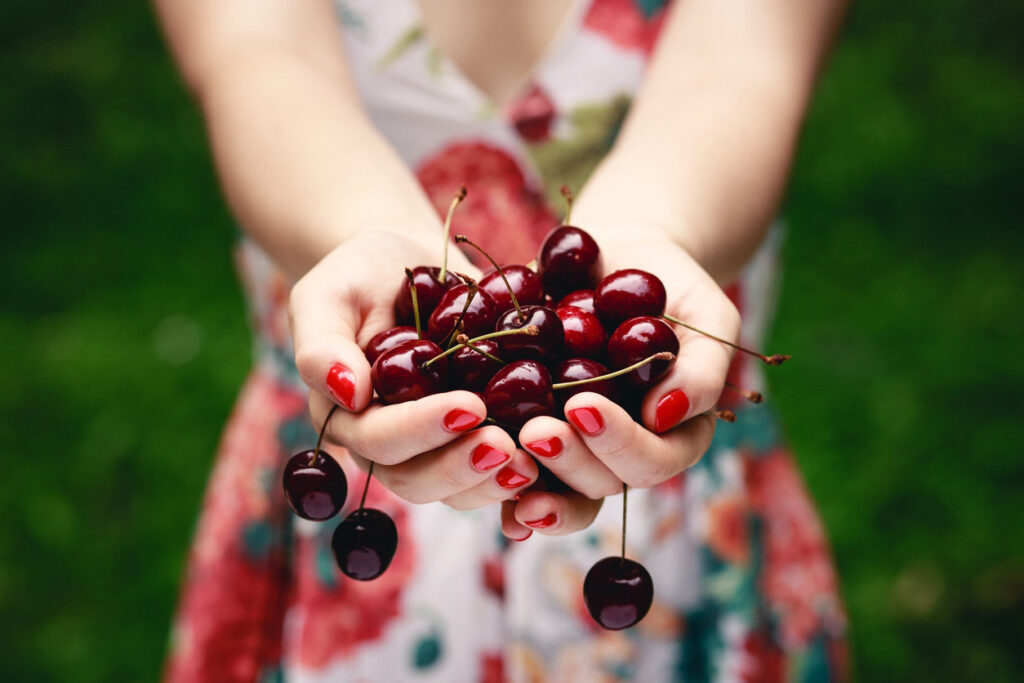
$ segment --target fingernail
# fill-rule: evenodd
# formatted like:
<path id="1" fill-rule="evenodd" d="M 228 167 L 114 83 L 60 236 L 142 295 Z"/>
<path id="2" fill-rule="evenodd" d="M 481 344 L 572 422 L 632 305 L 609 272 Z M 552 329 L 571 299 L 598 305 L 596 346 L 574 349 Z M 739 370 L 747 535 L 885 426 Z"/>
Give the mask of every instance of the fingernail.
<path id="1" fill-rule="evenodd" d="M 511 457 L 509 454 L 485 443 L 481 443 L 472 450 L 471 457 L 471 461 L 474 468 L 482 473 L 493 469 L 507 462 Z"/>
<path id="2" fill-rule="evenodd" d="M 563 446 L 561 440 L 557 437 L 550 438 L 536 441 L 531 443 L 525 444 L 526 449 L 535 454 L 547 458 L 553 458 L 561 453 Z"/>
<path id="3" fill-rule="evenodd" d="M 443 420 L 444 428 L 449 431 L 458 433 L 466 431 L 479 424 L 483 421 L 483 418 L 465 410 L 455 409 L 446 414 Z"/>
<path id="4" fill-rule="evenodd" d="M 586 434 L 591 436 L 599 434 L 604 428 L 603 420 L 600 414 L 595 408 L 588 407 L 574 409 L 569 411 L 568 416 L 571 423 Z"/>
<path id="5" fill-rule="evenodd" d="M 532 536 L 533 531 L 529 529 L 527 535 L 522 538 L 517 538 L 519 539 L 513 538 L 512 540 L 516 542 L 522 542 L 528 539 Z"/>
<path id="6" fill-rule="evenodd" d="M 551 513 L 542 518 L 530 521 L 525 521 L 524 524 L 533 528 L 540 529 L 551 527 L 557 522 L 558 518 L 556 513 Z"/>
<path id="7" fill-rule="evenodd" d="M 530 478 L 520 474 L 511 468 L 506 466 L 499 471 L 495 478 L 499 486 L 506 489 L 516 489 L 521 487 L 530 482 Z"/>
<path id="8" fill-rule="evenodd" d="M 342 364 L 336 363 L 330 367 L 326 380 L 327 385 L 334 397 L 341 405 L 351 411 L 354 405 L 355 377 L 351 370 Z"/>
<path id="9" fill-rule="evenodd" d="M 688 396 L 681 390 L 677 389 L 666 394 L 657 402 L 656 410 L 655 430 L 660 433 L 676 426 L 685 417 L 691 405 Z"/>

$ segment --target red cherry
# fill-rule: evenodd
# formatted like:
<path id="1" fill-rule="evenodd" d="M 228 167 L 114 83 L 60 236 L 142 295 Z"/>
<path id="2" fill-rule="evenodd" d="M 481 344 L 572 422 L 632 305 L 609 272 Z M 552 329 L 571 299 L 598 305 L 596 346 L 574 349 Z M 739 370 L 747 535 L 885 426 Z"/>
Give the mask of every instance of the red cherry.
<path id="1" fill-rule="evenodd" d="M 530 360 L 520 360 L 507 365 L 496 373 L 484 389 L 484 397 L 488 416 L 503 426 L 518 431 L 528 420 L 541 415 L 549 415 L 553 413 L 554 400 L 550 373 L 541 363 Z"/>
<path id="2" fill-rule="evenodd" d="M 364 354 L 371 366 L 383 352 L 403 342 L 408 341 L 415 340 L 419 338 L 415 328 L 408 326 L 397 326 L 379 333 L 370 339 L 364 349 Z"/>
<path id="3" fill-rule="evenodd" d="M 546 293 L 556 300 L 574 290 L 594 287 L 600 279 L 603 266 L 600 250 L 594 239 L 582 229 L 568 225 L 563 225 L 554 229 L 544 240 L 537 259 L 539 275 Z"/>
<path id="4" fill-rule="evenodd" d="M 503 365 L 472 348 L 466 347 L 456 352 L 451 358 L 452 382 L 454 386 L 476 392 L 482 391 L 486 385 L 494 375 Z M 500 358 L 501 349 L 497 339 L 490 339 L 472 343 L 475 348 Z"/>
<path id="5" fill-rule="evenodd" d="M 612 329 L 625 320 L 636 316 L 650 316 L 659 317 L 665 312 L 666 300 L 666 290 L 660 279 L 651 273 L 636 269 L 624 269 L 613 272 L 602 279 L 594 293 L 594 312 L 604 325 Z"/>
<path id="6" fill-rule="evenodd" d="M 560 318 L 552 309 L 541 306 L 523 306 L 522 310 L 523 318 L 519 318 L 519 313 L 514 309 L 509 310 L 499 317 L 495 326 L 496 331 L 521 329 L 530 325 L 536 326 L 539 332 L 535 335 L 512 335 L 501 338 L 501 357 L 505 360 L 529 359 L 546 360 L 556 357 L 562 350 L 564 342 L 564 330 Z"/>
<path id="7" fill-rule="evenodd" d="M 334 531 L 331 542 L 331 547 L 337 563 L 342 573 L 355 580 L 368 581 L 379 577 L 389 566 L 396 552 L 398 540 L 397 528 L 390 516 L 379 510 L 371 508 L 360 508 L 349 514 Z"/>
<path id="8" fill-rule="evenodd" d="M 453 286 L 461 283 L 460 279 L 450 271 L 446 273 L 444 284 L 439 281 L 441 268 L 430 266 L 420 266 L 412 269 L 413 278 L 417 291 L 417 298 L 421 317 L 424 321 L 430 316 L 446 291 Z M 394 308 L 396 321 L 403 325 L 411 325 L 414 321 L 411 295 L 407 281 L 404 280 L 396 298 Z"/>
<path id="9" fill-rule="evenodd" d="M 347 494 L 347 479 L 340 465 L 325 451 L 319 450 L 314 458 L 314 450 L 307 450 L 291 457 L 285 467 L 282 481 L 286 500 L 297 515 L 307 520 L 322 521 L 335 515 L 344 504 Z"/>
<path id="10" fill-rule="evenodd" d="M 624 368 L 659 352 L 668 352 L 678 355 L 679 347 L 678 339 L 668 324 L 659 318 L 648 316 L 639 316 L 627 320 L 618 326 L 609 338 L 607 351 L 610 367 L 614 369 Z M 661 379 L 670 369 L 672 361 L 662 360 L 656 360 L 625 375 L 622 380 L 638 388 L 645 388 L 651 386 Z"/>
<path id="11" fill-rule="evenodd" d="M 609 370 L 599 362 L 584 358 L 573 358 L 561 362 L 552 369 L 553 384 L 591 379 L 607 374 Z M 605 396 L 614 402 L 618 402 L 619 394 L 614 379 L 606 379 L 556 390 L 555 395 L 560 411 L 564 406 L 565 402 L 574 395 L 584 392 L 593 392 Z"/>
<path id="12" fill-rule="evenodd" d="M 428 337 L 439 344 L 450 335 L 461 315 L 462 317 L 462 329 L 467 336 L 474 337 L 491 331 L 498 313 L 497 307 L 489 294 L 478 290 L 473 297 L 467 310 L 465 305 L 470 289 L 469 285 L 461 284 L 452 287 L 445 292 L 429 319 L 427 330 Z"/>
<path id="13" fill-rule="evenodd" d="M 539 276 L 532 270 L 523 265 L 512 265 L 501 267 L 518 302 L 522 306 L 537 305 L 544 305 L 544 295 Z M 500 275 L 496 269 L 491 269 L 480 281 L 479 285 L 481 290 L 487 292 L 494 300 L 499 312 L 505 312 L 513 307 L 512 299 Z"/>
<path id="14" fill-rule="evenodd" d="M 561 299 L 557 304 L 557 308 L 561 308 L 567 306 L 573 306 L 594 314 L 594 291 L 590 289 L 583 289 L 572 292 Z"/>
<path id="15" fill-rule="evenodd" d="M 572 357 L 599 358 L 604 357 L 608 334 L 595 315 L 575 306 L 566 306 L 555 310 L 564 328 L 564 341 L 565 355 Z"/>
<path id="16" fill-rule="evenodd" d="M 386 403 L 399 403 L 419 399 L 445 390 L 449 367 L 448 357 L 431 360 L 442 354 L 442 350 L 434 343 L 428 340 L 414 340 L 404 342 L 384 352 L 378 357 L 371 370 L 371 378 L 373 386 L 381 400 Z"/>
<path id="17" fill-rule="evenodd" d="M 591 568 L 585 577 L 583 591 L 584 601 L 589 612 L 598 624 L 607 629 L 618 630 L 630 627 L 642 620 L 649 610 L 653 601 L 653 581 L 647 570 L 640 564 L 632 560 L 615 556 L 603 558 Z"/>

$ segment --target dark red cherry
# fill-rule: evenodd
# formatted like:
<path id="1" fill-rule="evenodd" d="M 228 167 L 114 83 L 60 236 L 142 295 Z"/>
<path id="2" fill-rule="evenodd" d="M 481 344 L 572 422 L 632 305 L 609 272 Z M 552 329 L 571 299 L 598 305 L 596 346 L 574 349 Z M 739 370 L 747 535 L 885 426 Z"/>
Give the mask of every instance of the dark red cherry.
<path id="1" fill-rule="evenodd" d="M 603 358 L 608 338 L 607 332 L 595 315 L 575 306 L 564 306 L 555 311 L 561 321 L 564 331 L 564 354 L 570 357 Z"/>
<path id="2" fill-rule="evenodd" d="M 495 331 L 521 329 L 530 325 L 536 325 L 539 331 L 538 335 L 511 335 L 500 337 L 501 357 L 506 361 L 524 359 L 549 360 L 560 354 L 564 343 L 564 331 L 561 320 L 554 310 L 541 306 L 525 306 L 521 308 L 524 318 L 520 320 L 519 313 L 514 309 L 510 309 L 500 316 L 495 325 Z"/>
<path id="3" fill-rule="evenodd" d="M 286 464 L 283 475 L 283 486 L 286 499 L 297 515 L 307 520 L 322 521 L 334 516 L 344 504 L 347 494 L 347 480 L 343 470 L 334 458 L 321 449 L 314 458 L 314 450 L 307 450 L 292 456 Z"/>
<path id="4" fill-rule="evenodd" d="M 623 368 L 638 362 L 656 353 L 665 351 L 678 354 L 680 342 L 669 325 L 659 318 L 648 316 L 639 316 L 627 320 L 618 326 L 610 337 L 607 347 L 607 354 L 609 365 L 613 370 Z M 661 379 L 669 370 L 673 361 L 658 359 L 623 376 L 623 381 L 637 388 L 645 388 L 651 386 Z"/>
<path id="5" fill-rule="evenodd" d="M 488 416 L 500 424 L 516 430 L 532 418 L 553 413 L 554 400 L 550 373 L 540 362 L 529 360 L 521 360 L 510 363 L 497 372 L 484 389 L 484 398 Z"/>
<path id="6" fill-rule="evenodd" d="M 476 392 L 482 391 L 486 385 L 502 365 L 476 350 L 466 347 L 451 355 L 452 386 Z M 501 350 L 497 339 L 490 339 L 472 343 L 474 347 L 501 359 Z"/>
<path id="7" fill-rule="evenodd" d="M 371 338 L 364 349 L 364 354 L 371 366 L 383 352 L 403 342 L 419 339 L 419 337 L 414 327 L 406 326 L 399 326 L 391 328 L 380 333 Z"/>
<path id="8" fill-rule="evenodd" d="M 384 403 L 399 403 L 419 399 L 445 390 L 449 367 L 448 357 L 444 357 L 425 365 L 430 360 L 442 353 L 440 347 L 428 340 L 415 340 L 404 342 L 384 352 L 378 357 L 371 370 L 371 378 L 374 389 Z"/>
<path id="9" fill-rule="evenodd" d="M 563 225 L 554 229 L 545 239 L 540 249 L 537 260 L 539 273 L 544 290 L 556 300 L 575 290 L 595 287 L 601 277 L 603 262 L 599 247 L 593 238 L 582 229 L 568 225 Z"/>
<path id="10" fill-rule="evenodd" d="M 417 292 L 417 299 L 421 320 L 427 320 L 436 307 L 445 292 L 451 287 L 461 283 L 460 279 L 450 271 L 447 272 L 444 283 L 440 282 L 440 268 L 431 266 L 420 266 L 412 269 L 413 277 Z M 414 318 L 411 297 L 407 280 L 403 280 L 394 305 L 396 323 L 402 325 L 410 325 L 414 323 Z"/>
<path id="11" fill-rule="evenodd" d="M 544 294 L 539 277 L 536 272 L 523 265 L 511 265 L 501 267 L 520 306 L 539 305 L 544 305 Z M 497 270 L 492 268 L 479 282 L 480 289 L 487 292 L 494 299 L 498 312 L 503 312 L 514 307 L 506 285 Z"/>
<path id="12" fill-rule="evenodd" d="M 659 317 L 665 312 L 666 300 L 666 290 L 660 279 L 651 273 L 636 269 L 624 269 L 613 272 L 601 280 L 594 292 L 594 304 L 595 314 L 608 329 L 613 329 L 622 322 L 630 318 L 640 316 L 650 316 Z"/>
<path id="13" fill-rule="evenodd" d="M 463 311 L 470 287 L 463 283 L 450 288 L 444 293 L 435 310 L 430 316 L 427 329 L 427 334 L 431 340 L 440 343 L 450 334 Z M 462 327 L 465 334 L 471 338 L 493 331 L 493 326 L 498 314 L 498 310 L 492 297 L 485 292 L 477 291 L 462 319 Z"/>
<path id="14" fill-rule="evenodd" d="M 557 308 L 561 308 L 567 306 L 573 306 L 594 314 L 594 291 L 590 289 L 583 289 L 572 292 L 561 299 L 557 304 Z"/>
<path id="15" fill-rule="evenodd" d="M 349 514 L 336 528 L 332 537 L 331 547 L 340 570 L 348 577 L 356 580 L 367 581 L 375 579 L 386 571 L 396 552 L 398 540 L 397 528 L 390 516 L 380 510 L 369 508 L 361 508 Z"/>
<path id="16" fill-rule="evenodd" d="M 599 362 L 584 358 L 573 358 L 561 362 L 552 369 L 552 378 L 554 384 L 590 379 L 607 374 L 609 370 Z M 574 395 L 584 392 L 593 392 L 605 396 L 614 402 L 618 402 L 619 393 L 614 379 L 604 379 L 572 387 L 555 389 L 555 397 L 560 411 L 563 407 L 566 401 Z"/>
<path id="17" fill-rule="evenodd" d="M 588 572 L 584 581 L 583 591 L 584 601 L 589 612 L 596 622 L 606 629 L 618 630 L 630 627 L 642 620 L 651 607 L 653 599 L 653 581 L 647 570 L 639 563 L 629 559 L 613 556 L 600 560 Z"/>

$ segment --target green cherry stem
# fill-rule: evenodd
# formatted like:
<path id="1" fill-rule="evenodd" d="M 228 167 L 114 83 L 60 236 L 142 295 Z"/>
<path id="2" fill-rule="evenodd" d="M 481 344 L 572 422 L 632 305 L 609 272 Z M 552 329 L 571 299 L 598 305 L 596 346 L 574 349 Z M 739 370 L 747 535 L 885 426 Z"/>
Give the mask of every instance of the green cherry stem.
<path id="1" fill-rule="evenodd" d="M 442 285 L 446 282 L 448 258 L 448 251 L 452 218 L 455 210 L 458 206 L 465 198 L 467 193 L 464 185 L 459 188 L 455 197 L 450 204 L 444 223 L 444 246 L 442 266 L 439 276 L 439 281 Z"/>
<path id="2" fill-rule="evenodd" d="M 570 223 L 571 213 L 574 199 L 574 195 L 568 185 L 563 184 L 560 189 L 560 191 L 566 202 L 566 212 L 563 225 L 569 225 Z"/>
<path id="3" fill-rule="evenodd" d="M 420 314 L 418 306 L 417 289 L 414 280 L 413 272 L 407 267 L 405 271 L 409 285 L 416 332 L 419 339 L 423 339 Z"/>
<path id="4" fill-rule="evenodd" d="M 443 347 L 448 346 L 453 338 L 458 332 L 467 311 L 478 290 L 478 286 L 476 282 L 471 280 L 468 284 L 467 296 L 462 310 L 459 316 L 456 320 L 451 331 L 445 337 L 443 343 L 439 345 Z"/>
<path id="5" fill-rule="evenodd" d="M 359 508 L 360 510 L 364 508 L 370 482 L 372 478 L 375 463 L 371 461 L 368 468 L 367 477 L 364 486 L 360 502 Z"/>
<path id="6" fill-rule="evenodd" d="M 474 345 L 465 334 L 461 334 L 456 337 L 457 343 L 474 351 L 499 364 L 504 365 L 504 361 L 496 356 Z"/>
<path id="7" fill-rule="evenodd" d="M 680 320 L 666 313 L 661 316 L 667 320 L 699 334 L 712 339 L 742 352 L 758 358 L 769 365 L 777 366 L 790 359 L 791 355 L 776 354 L 769 356 L 744 347 L 702 330 Z"/>
<path id="8" fill-rule="evenodd" d="M 313 452 L 312 460 L 310 464 L 314 464 L 319 453 L 324 436 L 330 419 L 339 406 L 335 403 L 329 411 L 325 418 L 319 433 L 315 448 Z"/>
<path id="9" fill-rule="evenodd" d="M 505 285 L 509 294 L 520 321 L 525 321 L 525 317 L 521 309 L 513 290 L 500 266 L 497 263 L 489 254 L 463 234 L 457 234 L 454 239 L 456 243 L 463 243 L 467 244 L 478 251 L 491 263 L 498 273 Z"/>
<path id="10" fill-rule="evenodd" d="M 627 517 L 627 493 L 628 487 L 626 483 L 623 483 L 623 499 L 622 522 L 621 549 L 620 560 L 625 561 L 625 546 Z"/>
<path id="11" fill-rule="evenodd" d="M 727 381 L 725 383 L 725 387 L 740 395 L 748 401 L 752 403 L 759 404 L 763 402 L 763 395 L 761 392 L 749 390 L 745 390 Z"/>
<path id="12" fill-rule="evenodd" d="M 424 362 L 422 367 L 427 367 L 434 362 L 440 359 L 448 356 L 464 348 L 468 347 L 472 348 L 471 344 L 488 339 L 509 335 L 520 334 L 535 336 L 539 334 L 539 327 L 535 325 L 529 325 L 523 328 L 505 330 L 486 334 L 472 339 L 468 339 L 465 343 L 459 342 L 444 351 L 436 356 Z"/>
<path id="13" fill-rule="evenodd" d="M 626 374 L 656 360 L 661 360 L 672 361 L 676 358 L 675 354 L 666 351 L 654 354 L 636 363 L 618 370 L 602 375 L 586 379 L 557 383 L 552 384 L 552 389 L 556 390 L 568 388 L 610 379 Z"/>

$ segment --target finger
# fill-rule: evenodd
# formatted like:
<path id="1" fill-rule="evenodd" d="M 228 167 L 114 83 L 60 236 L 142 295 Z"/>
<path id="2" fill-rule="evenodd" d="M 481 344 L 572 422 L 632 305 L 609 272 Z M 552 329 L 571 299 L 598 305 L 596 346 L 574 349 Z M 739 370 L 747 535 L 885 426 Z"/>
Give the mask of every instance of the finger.
<path id="1" fill-rule="evenodd" d="M 680 340 L 679 353 L 668 374 L 646 394 L 642 407 L 643 423 L 659 434 L 669 430 L 689 418 L 714 408 L 722 392 L 733 353 L 731 347 L 674 323 L 670 323 Z M 671 315 L 696 327 L 731 341 L 737 339 L 740 328 L 739 313 L 723 292 L 711 283 L 711 287 L 697 286 L 668 311 Z"/>
<path id="2" fill-rule="evenodd" d="M 509 499 L 535 482 L 539 474 L 537 466 L 532 457 L 523 450 L 517 450 L 510 461 L 499 469 L 494 475 L 473 487 L 457 493 L 442 500 L 446 504 L 458 510 L 469 510 L 487 506 Z"/>
<path id="3" fill-rule="evenodd" d="M 486 406 L 477 395 L 467 391 L 453 391 L 429 396 L 413 401 L 391 405 L 375 403 L 359 414 L 336 411 L 327 426 L 326 438 L 369 460 L 386 465 L 393 465 L 407 460 L 419 454 L 442 447 L 482 422 L 486 415 Z M 310 413 L 315 425 L 321 425 L 333 403 L 326 397 L 317 393 L 310 393 Z M 506 436 L 507 442 L 512 443 L 511 438 Z"/>
<path id="4" fill-rule="evenodd" d="M 501 508 L 501 528 L 503 535 L 512 540 L 520 542 L 529 538 L 532 534 L 533 530 L 518 522 L 515 518 L 514 514 L 517 503 L 513 500 L 502 501 Z"/>
<path id="5" fill-rule="evenodd" d="M 532 419 L 524 425 L 519 434 L 519 439 L 525 449 L 538 458 L 542 464 L 563 482 L 576 491 L 592 499 L 597 499 L 620 492 L 622 483 L 608 467 L 591 453 L 587 446 L 567 422 L 552 417 L 545 416 Z"/>
<path id="6" fill-rule="evenodd" d="M 614 473 L 618 479 L 634 488 L 648 488 L 667 480 L 696 463 L 710 445 L 714 430 L 714 417 L 704 415 L 664 434 L 656 435 L 637 423 L 620 407 L 603 396 L 588 391 L 572 397 L 566 403 L 565 412 L 568 419 L 589 450 Z"/>
<path id="7" fill-rule="evenodd" d="M 589 526 L 595 518 L 603 503 L 603 499 L 594 500 L 576 492 L 558 493 L 532 491 L 524 494 L 515 506 L 514 517 L 519 524 L 545 535 L 560 536 L 581 530 Z"/>

